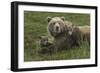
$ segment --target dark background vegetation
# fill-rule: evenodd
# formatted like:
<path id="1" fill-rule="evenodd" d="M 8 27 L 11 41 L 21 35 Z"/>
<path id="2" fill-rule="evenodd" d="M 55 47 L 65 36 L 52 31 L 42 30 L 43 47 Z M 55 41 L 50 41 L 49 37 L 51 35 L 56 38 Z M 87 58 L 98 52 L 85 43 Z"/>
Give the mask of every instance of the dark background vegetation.
<path id="1" fill-rule="evenodd" d="M 67 50 L 63 50 L 56 53 L 51 54 L 51 55 L 47 53 L 48 54 L 42 54 L 38 55 L 36 52 L 37 49 L 38 51 L 40 47 L 39 45 L 39 41 L 38 37 L 41 36 L 45 35 L 49 37 L 50 40 L 52 40 L 52 37 L 48 34 L 47 29 L 48 21 L 47 23 L 47 18 L 48 16 L 53 17 L 60 17 L 64 16 L 66 20 L 71 21 L 73 23 L 75 24 L 73 25 L 78 25 L 82 26 L 85 25 L 89 25 L 90 23 L 90 15 L 88 14 L 71 13 L 60 13 L 44 12 L 38 12 L 24 11 L 24 61 L 36 61 L 51 60 L 63 60 L 67 59 L 65 60 L 69 59 L 67 60 L 72 59 L 83 59 L 90 58 L 90 46 L 86 43 L 84 43 L 78 47 L 71 48 Z"/>

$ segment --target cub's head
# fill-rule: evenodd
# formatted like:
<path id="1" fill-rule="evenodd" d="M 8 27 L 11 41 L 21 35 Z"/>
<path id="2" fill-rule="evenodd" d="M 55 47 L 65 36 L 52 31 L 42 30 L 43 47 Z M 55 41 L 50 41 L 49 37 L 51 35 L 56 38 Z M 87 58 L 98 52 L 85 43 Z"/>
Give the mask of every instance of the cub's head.
<path id="1" fill-rule="evenodd" d="M 46 46 L 48 43 L 48 37 L 46 36 L 40 36 L 39 38 L 39 42 L 40 46 Z"/>
<path id="2" fill-rule="evenodd" d="M 55 37 L 56 36 L 61 33 L 65 31 L 65 28 L 64 17 L 52 17 L 54 18 L 49 17 L 47 18 L 48 22 L 48 28 L 47 26 L 48 31 L 51 35 Z"/>

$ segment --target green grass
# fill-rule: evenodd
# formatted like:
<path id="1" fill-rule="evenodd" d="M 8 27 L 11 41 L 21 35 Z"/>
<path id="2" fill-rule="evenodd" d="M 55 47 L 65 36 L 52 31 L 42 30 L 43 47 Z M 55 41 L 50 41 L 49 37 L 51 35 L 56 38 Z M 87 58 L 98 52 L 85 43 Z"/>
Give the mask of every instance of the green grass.
<path id="1" fill-rule="evenodd" d="M 42 36 L 44 35 L 49 36 L 50 40 L 51 39 L 53 38 L 48 34 L 47 29 L 47 17 L 49 16 L 53 17 L 57 17 L 57 16 L 59 17 L 64 16 L 66 20 L 70 21 L 74 23 L 74 25 L 78 25 L 82 26 L 85 25 L 89 25 L 90 23 L 90 15 L 88 14 L 71 13 L 59 13 L 43 12 L 37 12 L 25 11 L 24 14 L 24 61 L 37 61 L 52 60 L 63 60 L 67 59 L 65 60 L 69 59 L 67 60 L 72 59 L 83 59 L 90 58 L 90 46 L 86 44 L 88 43 L 83 43 L 83 44 L 79 46 L 81 47 L 76 47 L 65 50 L 60 51 L 56 53 L 54 53 L 51 55 L 47 53 L 48 54 L 37 54 L 36 52 L 37 48 L 39 50 L 38 40 L 38 36 Z"/>

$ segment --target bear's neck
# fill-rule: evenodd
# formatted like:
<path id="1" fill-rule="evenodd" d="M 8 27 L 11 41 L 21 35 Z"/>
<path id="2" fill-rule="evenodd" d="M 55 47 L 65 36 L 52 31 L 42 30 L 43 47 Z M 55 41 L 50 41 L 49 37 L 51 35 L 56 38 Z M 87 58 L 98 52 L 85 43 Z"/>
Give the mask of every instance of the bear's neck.
<path id="1" fill-rule="evenodd" d="M 55 36 L 54 38 L 56 39 L 60 39 L 69 37 L 70 36 L 66 33 L 62 33 L 60 34 Z"/>
<path id="2" fill-rule="evenodd" d="M 66 35 L 64 34 L 60 34 L 54 37 L 56 39 L 60 39 L 64 37 L 66 37 Z"/>

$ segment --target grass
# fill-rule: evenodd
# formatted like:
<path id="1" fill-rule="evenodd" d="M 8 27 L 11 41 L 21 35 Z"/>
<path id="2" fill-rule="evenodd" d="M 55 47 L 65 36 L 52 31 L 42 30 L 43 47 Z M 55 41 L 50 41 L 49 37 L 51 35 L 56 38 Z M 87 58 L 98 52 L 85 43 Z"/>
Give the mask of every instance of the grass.
<path id="1" fill-rule="evenodd" d="M 47 29 L 47 17 L 49 16 L 53 17 L 57 17 L 57 16 L 59 17 L 64 16 L 66 20 L 70 21 L 74 23 L 74 25 L 78 25 L 82 26 L 85 25 L 89 25 L 90 23 L 90 15 L 88 14 L 71 13 L 59 13 L 43 12 L 37 12 L 25 11 L 24 14 L 24 61 L 37 61 L 52 60 L 63 60 L 67 59 L 65 60 L 69 59 L 67 60 L 72 59 L 85 59 L 90 58 L 90 46 L 86 44 L 88 43 L 84 43 L 78 47 L 74 47 L 69 49 L 60 51 L 56 53 L 50 54 L 52 55 L 48 54 L 38 54 L 37 55 L 36 50 L 39 49 L 38 40 L 39 42 L 38 36 L 42 36 L 44 35 L 49 36 L 50 40 L 51 39 L 53 38 L 48 34 Z"/>

